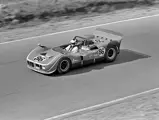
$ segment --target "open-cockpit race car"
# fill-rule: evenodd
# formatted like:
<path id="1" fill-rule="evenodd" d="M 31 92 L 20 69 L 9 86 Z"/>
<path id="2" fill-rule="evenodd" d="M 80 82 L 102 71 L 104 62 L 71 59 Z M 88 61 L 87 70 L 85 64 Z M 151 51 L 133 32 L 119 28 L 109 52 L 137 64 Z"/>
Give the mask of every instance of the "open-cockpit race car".
<path id="1" fill-rule="evenodd" d="M 84 37 L 80 36 L 75 36 L 68 44 L 62 45 L 55 47 L 49 47 L 39 44 L 36 48 L 31 51 L 27 57 L 27 67 L 35 71 L 45 74 L 51 74 L 55 72 L 56 71 L 59 73 L 67 73 L 71 68 L 83 66 L 88 64 L 92 64 L 98 62 L 98 61 L 113 62 L 116 58 L 117 56 L 120 52 L 120 47 L 123 36 L 121 33 L 115 32 L 114 31 L 101 28 L 97 28 L 94 33 L 89 35 L 85 35 Z"/>

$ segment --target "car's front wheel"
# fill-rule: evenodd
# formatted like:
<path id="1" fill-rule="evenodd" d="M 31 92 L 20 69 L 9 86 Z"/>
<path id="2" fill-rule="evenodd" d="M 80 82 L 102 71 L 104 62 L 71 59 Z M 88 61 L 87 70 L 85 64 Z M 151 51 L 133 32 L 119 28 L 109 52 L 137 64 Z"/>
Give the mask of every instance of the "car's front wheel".
<path id="1" fill-rule="evenodd" d="M 58 66 L 57 67 L 58 74 L 59 73 L 61 74 L 66 73 L 70 70 L 71 66 L 71 62 L 69 58 L 62 58 L 59 62 Z"/>
<path id="2" fill-rule="evenodd" d="M 105 62 L 112 62 L 116 59 L 117 55 L 117 50 L 116 46 L 108 46 L 106 49 L 105 56 L 104 54 L 105 60 Z"/>

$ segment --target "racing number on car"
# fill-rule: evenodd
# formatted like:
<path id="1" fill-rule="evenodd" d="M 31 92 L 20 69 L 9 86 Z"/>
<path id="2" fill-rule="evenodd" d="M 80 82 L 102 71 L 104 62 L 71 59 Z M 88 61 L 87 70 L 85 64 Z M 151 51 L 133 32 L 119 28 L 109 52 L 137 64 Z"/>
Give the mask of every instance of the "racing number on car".
<path id="1" fill-rule="evenodd" d="M 105 48 L 104 47 L 100 47 L 98 51 L 98 55 L 100 56 L 104 56 L 105 52 Z"/>

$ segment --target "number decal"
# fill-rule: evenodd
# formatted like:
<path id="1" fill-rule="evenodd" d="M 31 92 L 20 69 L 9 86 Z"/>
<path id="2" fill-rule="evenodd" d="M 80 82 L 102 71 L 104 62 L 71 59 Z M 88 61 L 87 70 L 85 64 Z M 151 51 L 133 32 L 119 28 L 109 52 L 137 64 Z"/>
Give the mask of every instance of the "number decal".
<path id="1" fill-rule="evenodd" d="M 98 51 L 98 55 L 100 56 L 104 56 L 105 52 L 105 48 L 104 47 L 100 47 Z"/>
<path id="2" fill-rule="evenodd" d="M 36 61 L 44 61 L 46 58 L 43 56 L 38 56 L 33 59 Z"/>

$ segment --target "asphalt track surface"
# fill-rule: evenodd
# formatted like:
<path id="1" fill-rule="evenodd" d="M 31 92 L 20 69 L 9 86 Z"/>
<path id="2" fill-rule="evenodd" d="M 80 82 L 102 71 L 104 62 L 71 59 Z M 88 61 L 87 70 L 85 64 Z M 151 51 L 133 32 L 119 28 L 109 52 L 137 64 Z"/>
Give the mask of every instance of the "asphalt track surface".
<path id="1" fill-rule="evenodd" d="M 77 69 L 70 72 L 62 76 L 55 75 L 51 76 L 47 76 L 34 72 L 30 70 L 26 67 L 25 59 L 28 54 L 36 45 L 39 42 L 46 45 L 50 45 L 54 46 L 66 43 L 75 35 L 80 35 L 93 32 L 95 28 L 88 28 L 83 30 L 79 30 L 72 32 L 68 32 L 56 35 L 45 37 L 40 38 L 27 41 L 16 42 L 0 45 L 0 120 L 40 120 L 57 115 L 86 107 L 97 104 L 109 101 L 155 88 L 159 86 L 159 80 L 158 82 L 159 74 L 158 75 L 159 67 L 159 27 L 158 20 L 159 22 L 159 17 L 152 17 L 154 18 L 149 18 L 126 22 L 103 26 L 101 27 L 104 28 L 114 30 L 120 32 L 124 35 L 124 39 L 121 46 L 121 53 L 117 58 L 116 62 L 109 64 L 102 63 L 83 68 Z"/>

